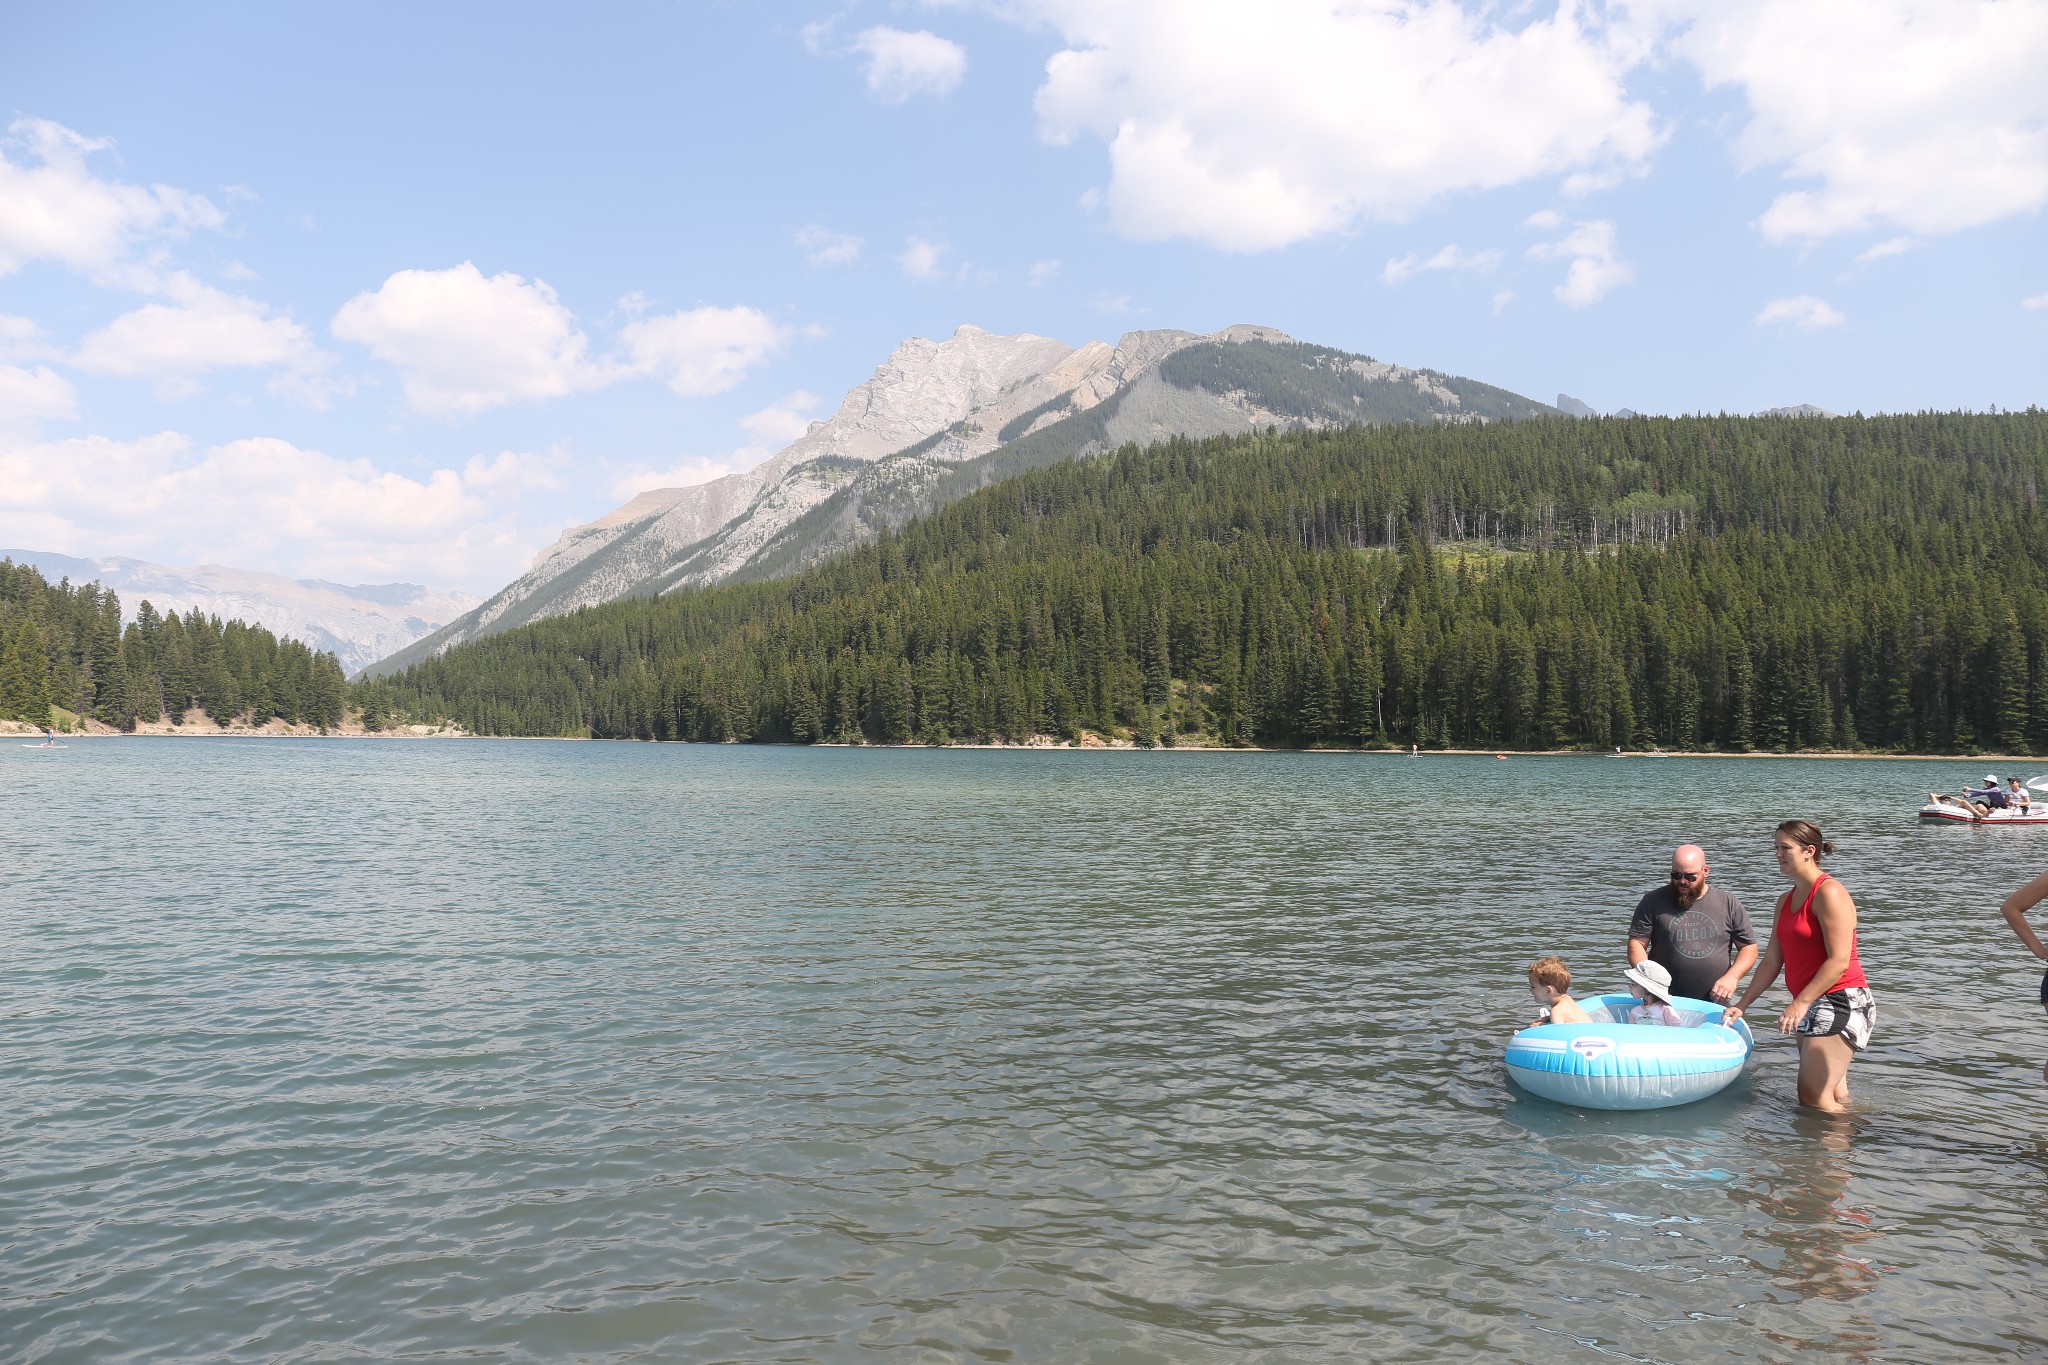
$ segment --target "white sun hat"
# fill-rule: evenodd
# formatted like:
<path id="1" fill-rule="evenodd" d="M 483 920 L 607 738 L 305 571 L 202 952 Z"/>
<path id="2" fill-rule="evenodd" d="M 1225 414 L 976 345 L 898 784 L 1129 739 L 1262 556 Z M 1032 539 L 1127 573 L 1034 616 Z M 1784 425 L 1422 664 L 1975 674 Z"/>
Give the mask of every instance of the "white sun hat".
<path id="1" fill-rule="evenodd" d="M 1671 989 L 1672 980 L 1669 970 L 1657 962 L 1646 960 L 1640 964 L 1626 969 L 1624 975 L 1652 995 L 1668 1004 L 1672 1002 Z"/>

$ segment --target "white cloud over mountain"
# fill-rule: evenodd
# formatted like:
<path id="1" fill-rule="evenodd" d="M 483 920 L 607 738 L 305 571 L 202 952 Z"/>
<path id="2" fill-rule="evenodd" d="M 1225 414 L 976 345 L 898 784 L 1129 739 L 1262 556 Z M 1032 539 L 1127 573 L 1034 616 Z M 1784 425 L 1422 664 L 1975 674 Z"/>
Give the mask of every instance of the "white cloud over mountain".
<path id="1" fill-rule="evenodd" d="M 33 432 L 44 421 L 69 418 L 76 414 L 76 392 L 71 383 L 62 375 L 45 367 L 30 369 L 0 363 L 0 436 Z"/>
<path id="2" fill-rule="evenodd" d="M 1652 111 L 1622 85 L 1629 58 L 1583 27 L 1573 6 L 1510 28 L 1449 0 L 1336 4 L 1320 0 L 1272 0 L 1254 7 L 1223 0 L 1036 0 L 1029 10 L 1055 27 L 1068 46 L 1051 59 L 1035 101 L 1043 136 L 1059 143 L 1090 135 L 1107 143 L 1112 171 L 1104 199 L 1116 230 L 1138 240 L 1188 236 L 1231 251 L 1267 250 L 1367 221 L 1402 221 L 1442 196 L 1577 172 L 1641 165 L 1663 140 Z"/>
<path id="3" fill-rule="evenodd" d="M 632 358 L 632 372 L 657 376 L 680 396 L 698 396 L 719 393 L 736 386 L 748 371 L 781 349 L 788 331 L 760 310 L 743 307 L 706 307 L 638 320 L 621 330 L 620 335 Z"/>
<path id="4" fill-rule="evenodd" d="M 1098 137 L 1109 150 L 1109 183 L 1100 198 L 1120 234 L 1140 240 L 1188 237 L 1231 251 L 1263 251 L 1375 221 L 1400 221 L 1447 196 L 1554 178 L 1572 196 L 1596 193 L 1646 169 L 1663 140 L 1663 116 L 1626 84 L 1639 71 L 1688 64 L 1707 87 L 1738 90 L 1748 108 L 1730 149 L 1744 169 L 1778 168 L 1794 185 L 1763 206 L 1756 225 L 1771 242 L 1806 241 L 1888 225 L 1931 236 L 2039 210 L 2048 195 L 2048 3 L 2019 0 L 1618 0 L 1613 5 L 1490 6 L 1447 0 L 1266 0 L 1021 0 L 1005 12 L 1054 29 L 1066 46 L 1051 58 L 1035 101 L 1043 137 L 1058 143 Z M 1596 296 L 1613 278 L 1595 264 L 1580 271 L 1572 297 Z"/>
<path id="5" fill-rule="evenodd" d="M 851 234 L 833 231 L 817 224 L 809 224 L 795 234 L 795 243 L 810 264 L 821 268 L 851 264 L 859 259 L 865 244 L 862 238 Z"/>
<path id="6" fill-rule="evenodd" d="M 399 371 L 408 403 L 418 411 L 438 415 L 467 414 L 515 401 L 559 396 L 605 383 L 605 371 L 588 359 L 588 339 L 548 285 L 507 272 L 486 278 L 472 262 L 441 270 L 412 269 L 395 272 L 377 290 L 357 295 L 342 306 L 331 323 L 334 336 L 363 346 Z"/>
<path id="7" fill-rule="evenodd" d="M 1554 298 L 1570 307 L 1585 308 L 1605 297 L 1611 290 L 1634 279 L 1634 267 L 1619 257 L 1616 226 L 1611 220 L 1589 220 L 1576 223 L 1572 231 L 1556 242 L 1536 244 L 1527 253 L 1533 259 L 1562 259 L 1570 261 L 1564 280 L 1553 290 Z M 1531 215 L 1530 224 L 1555 225 L 1556 215 Z"/>
<path id="8" fill-rule="evenodd" d="M 165 432 L 131 441 L 96 437 L 0 447 L 0 543 L 32 545 L 78 555 L 120 553 L 181 563 L 212 562 L 259 565 L 287 574 L 350 581 L 426 574 L 442 582 L 492 585 L 518 571 L 540 528 L 520 515 L 519 500 L 532 491 L 560 485 L 557 457 L 509 451 L 416 478 L 269 438 L 238 440 L 196 451 L 186 435 Z"/>
<path id="9" fill-rule="evenodd" d="M 300 397 L 318 407 L 325 399 L 317 380 L 333 360 L 317 348 L 306 328 L 253 299 L 225 293 L 179 272 L 164 283 L 170 303 L 151 303 L 124 314 L 84 337 L 69 362 L 84 372 L 154 381 L 160 398 L 178 398 L 192 391 L 199 375 L 220 368 L 284 368 L 301 381 Z"/>
<path id="10" fill-rule="evenodd" d="M 1503 253 L 1495 248 L 1468 253 L 1454 243 L 1428 254 L 1418 249 L 1402 257 L 1390 259 L 1383 270 L 1382 278 L 1388 285 L 1397 285 L 1418 274 L 1434 271 L 1475 270 L 1483 271 L 1493 269 L 1501 263 Z"/>
<path id="11" fill-rule="evenodd" d="M 155 279 L 154 269 L 134 257 L 137 248 L 152 241 L 180 236 L 195 228 L 219 228 L 226 217 L 207 197 L 165 185 L 139 186 L 100 178 L 87 164 L 88 157 L 113 145 L 108 140 L 89 138 L 44 118 L 15 119 L 0 146 L 0 276 L 12 273 L 31 261 L 49 260 L 103 283 L 146 289 Z"/>
<path id="12" fill-rule="evenodd" d="M 931 281 L 943 277 L 942 260 L 948 250 L 946 242 L 913 235 L 906 240 L 904 251 L 896 258 L 905 276 L 918 281 Z"/>
<path id="13" fill-rule="evenodd" d="M 1789 181 L 1816 183 L 1777 195 L 1758 221 L 1765 238 L 1777 242 L 1818 239 L 1892 224 L 1923 235 L 1957 231 L 2041 208 L 2048 198 L 2048 6 L 2035 0 L 1635 0 L 1630 10 L 1643 21 L 1674 26 L 1668 48 L 1697 67 L 1708 86 L 1740 89 L 1751 114 L 1734 141 L 1736 158 L 1746 168 L 1780 167 Z"/>
<path id="14" fill-rule="evenodd" d="M 1755 318 L 1757 326 L 1783 324 L 1810 331 L 1842 326 L 1847 320 L 1841 312 L 1816 296 L 1805 294 L 1775 299 L 1768 302 Z"/>
<path id="15" fill-rule="evenodd" d="M 404 270 L 343 305 L 331 324 L 335 336 L 364 346 L 398 370 L 410 407 L 437 416 L 467 415 L 512 402 L 550 398 L 598 388 L 632 376 L 653 376 L 684 396 L 723 392 L 782 345 L 787 331 L 758 309 L 709 307 L 635 319 L 619 330 L 624 359 L 594 359 L 588 336 L 548 284 L 505 272 L 486 278 L 471 261 L 443 270 Z"/>
<path id="16" fill-rule="evenodd" d="M 907 31 L 886 27 L 873 27 L 860 32 L 853 41 L 853 48 L 864 57 L 864 77 L 869 94 L 885 104 L 903 104 L 918 94 L 947 95 L 959 86 L 967 68 L 967 53 L 961 45 L 927 31 Z"/>

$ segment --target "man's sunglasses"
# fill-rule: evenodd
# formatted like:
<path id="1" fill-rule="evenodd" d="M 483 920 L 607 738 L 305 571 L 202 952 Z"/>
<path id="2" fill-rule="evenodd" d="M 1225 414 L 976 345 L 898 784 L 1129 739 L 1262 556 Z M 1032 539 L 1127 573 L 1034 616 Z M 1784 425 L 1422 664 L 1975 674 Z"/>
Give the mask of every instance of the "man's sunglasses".
<path id="1" fill-rule="evenodd" d="M 1702 879 L 1704 872 L 1681 872 L 1673 870 L 1669 875 L 1669 880 L 1673 882 L 1691 882 Z"/>

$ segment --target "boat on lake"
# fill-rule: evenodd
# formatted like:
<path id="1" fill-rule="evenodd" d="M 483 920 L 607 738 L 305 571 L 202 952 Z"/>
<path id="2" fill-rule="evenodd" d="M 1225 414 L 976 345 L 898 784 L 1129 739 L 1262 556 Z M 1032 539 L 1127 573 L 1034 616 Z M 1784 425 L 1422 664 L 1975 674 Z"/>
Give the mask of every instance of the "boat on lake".
<path id="1" fill-rule="evenodd" d="M 2025 809 L 2011 807 L 1991 810 L 1988 814 L 1980 815 L 1960 805 L 1945 802 L 1929 801 L 1920 808 L 1918 814 L 1921 819 L 1946 821 L 1984 826 L 2048 825 L 2048 802 L 2036 803 Z"/>
<path id="2" fill-rule="evenodd" d="M 1928 801 L 1918 811 L 1919 818 L 1977 825 L 2048 825 L 2048 799 L 2030 802 L 2025 806 L 2010 805 L 1991 808 L 1981 815 L 1975 807 L 1985 802 L 1971 800 L 1996 787 L 1996 778 L 1986 778 L 1987 786 L 1973 788 L 1964 796 L 1944 796 L 1930 792 Z M 2037 777 L 2025 782 L 2028 793 L 2048 793 L 2048 777 Z"/>

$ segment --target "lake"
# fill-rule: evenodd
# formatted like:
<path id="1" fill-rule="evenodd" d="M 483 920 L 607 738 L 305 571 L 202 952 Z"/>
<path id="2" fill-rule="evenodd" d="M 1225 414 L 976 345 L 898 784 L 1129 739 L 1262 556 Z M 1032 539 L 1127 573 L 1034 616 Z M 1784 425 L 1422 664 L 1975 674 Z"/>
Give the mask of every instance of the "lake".
<path id="1" fill-rule="evenodd" d="M 2048 1355 L 2040 1288 L 2048 1215 L 2048 1040 L 2034 963 L 1996 914 L 2002 896 L 2048 864 L 2048 829 L 1921 828 L 1912 815 L 1927 789 L 1982 775 L 1985 763 L 1137 752 L 821 750 L 482 741 L 106 739 L 0 753 L 0 1006 L 0 1357 L 24 1361 L 405 1359 L 783 1361 L 1855 1360 L 1948 1361 Z M 1681 840 L 1705 844 L 1719 884 L 1768 919 L 1773 824 L 1795 814 L 1820 821 L 1863 916 L 1862 955 L 1880 1002 L 1874 1047 L 1851 1070 L 1857 1118 L 1830 1122 L 1795 1109 L 1793 1044 L 1766 1037 L 1746 1077 L 1709 1102 L 1654 1114 L 1580 1113 L 1525 1096 L 1502 1073 L 1505 1035 L 1528 1018 L 1526 963 L 1559 952 L 1584 990 L 1620 989 L 1628 913 Z"/>

